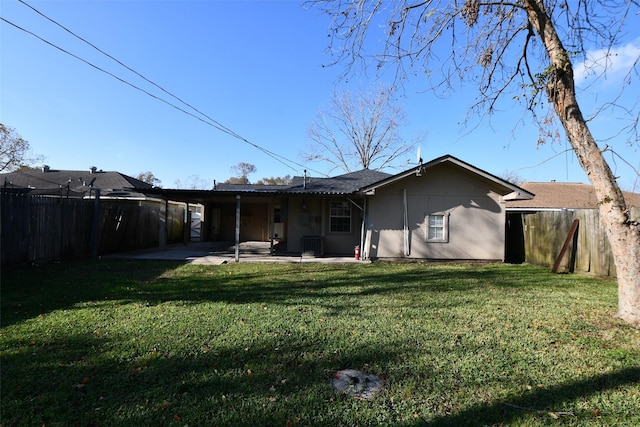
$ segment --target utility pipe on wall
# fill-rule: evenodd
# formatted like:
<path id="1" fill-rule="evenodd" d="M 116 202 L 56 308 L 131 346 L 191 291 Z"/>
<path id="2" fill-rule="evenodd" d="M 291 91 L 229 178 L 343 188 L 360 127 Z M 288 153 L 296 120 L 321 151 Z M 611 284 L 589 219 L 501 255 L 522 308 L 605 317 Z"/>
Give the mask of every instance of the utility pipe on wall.
<path id="1" fill-rule="evenodd" d="M 408 211 L 407 196 L 406 189 L 403 189 L 403 216 L 404 214 L 403 223 L 403 242 L 404 256 L 407 257 L 409 256 L 409 241 L 408 218 Z"/>
<path id="2" fill-rule="evenodd" d="M 365 199 L 363 204 L 362 215 L 361 229 L 360 236 L 360 241 L 361 255 L 362 259 L 368 259 L 368 250 L 365 251 L 365 235 L 366 231 L 367 209 L 367 200 Z"/>

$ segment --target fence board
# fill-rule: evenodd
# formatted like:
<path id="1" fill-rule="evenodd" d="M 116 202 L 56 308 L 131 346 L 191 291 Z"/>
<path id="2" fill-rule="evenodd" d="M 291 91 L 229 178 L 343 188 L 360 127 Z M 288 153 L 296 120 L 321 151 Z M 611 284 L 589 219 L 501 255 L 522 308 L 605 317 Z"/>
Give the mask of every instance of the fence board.
<path id="1" fill-rule="evenodd" d="M 2 265 L 9 265 L 31 262 L 44 262 L 59 259 L 91 256 L 91 243 L 95 200 L 54 197 L 7 191 L 3 190 L 0 196 L 0 256 Z M 159 222 L 160 208 L 159 203 L 124 200 L 101 200 L 99 206 L 99 229 L 98 254 L 104 254 L 159 246 Z M 171 204 L 167 212 L 167 234 L 169 243 L 182 242 L 184 213 L 186 206 L 179 204 Z"/>
<path id="2" fill-rule="evenodd" d="M 580 223 L 578 230 L 577 248 L 570 247 L 569 251 L 576 250 L 576 256 L 575 271 L 597 275 L 615 277 L 616 273 L 615 263 L 605 231 L 600 222 L 600 217 L 598 209 L 578 209 L 571 210 L 540 212 L 524 215 L 525 261 L 534 264 L 552 267 L 574 219 L 579 219 Z M 630 209 L 631 218 L 637 221 L 640 217 L 640 208 L 635 207 Z M 570 257 L 564 257 L 559 271 L 568 271 Z"/>

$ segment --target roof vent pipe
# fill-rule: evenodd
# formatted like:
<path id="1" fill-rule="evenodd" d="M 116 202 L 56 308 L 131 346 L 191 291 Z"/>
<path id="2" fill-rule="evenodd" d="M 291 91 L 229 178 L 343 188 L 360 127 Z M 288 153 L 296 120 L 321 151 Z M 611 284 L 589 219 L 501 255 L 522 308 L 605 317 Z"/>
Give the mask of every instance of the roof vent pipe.
<path id="1" fill-rule="evenodd" d="M 303 189 L 306 189 L 307 170 L 305 168 L 303 176 Z"/>
<path id="2" fill-rule="evenodd" d="M 49 172 L 50 170 L 50 166 L 48 165 L 43 165 L 42 168 L 42 172 Z"/>
<path id="3" fill-rule="evenodd" d="M 90 173 L 92 174 L 96 173 L 97 169 L 97 167 L 95 166 L 91 166 L 90 169 Z"/>

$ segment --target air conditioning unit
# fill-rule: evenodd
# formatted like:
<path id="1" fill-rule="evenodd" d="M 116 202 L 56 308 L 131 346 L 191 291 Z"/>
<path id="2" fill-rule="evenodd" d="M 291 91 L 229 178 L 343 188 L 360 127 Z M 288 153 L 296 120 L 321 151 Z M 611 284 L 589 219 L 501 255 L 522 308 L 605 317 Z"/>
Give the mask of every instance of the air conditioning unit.
<path id="1" fill-rule="evenodd" d="M 302 256 L 324 256 L 323 240 L 323 236 L 304 236 L 302 239 Z"/>

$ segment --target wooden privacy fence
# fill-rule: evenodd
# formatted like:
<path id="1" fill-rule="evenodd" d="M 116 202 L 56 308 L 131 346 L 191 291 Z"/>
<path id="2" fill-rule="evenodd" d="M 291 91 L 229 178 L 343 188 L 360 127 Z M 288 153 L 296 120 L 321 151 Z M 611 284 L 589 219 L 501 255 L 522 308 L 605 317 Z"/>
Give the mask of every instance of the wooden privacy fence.
<path id="1" fill-rule="evenodd" d="M 524 240 L 525 262 L 552 267 L 555 264 L 573 223 L 577 218 L 578 222 L 577 237 L 570 240 L 567 253 L 558 264 L 558 271 L 573 271 L 593 274 L 599 276 L 616 276 L 616 268 L 605 231 L 600 222 L 600 217 L 598 209 L 574 209 L 576 210 L 548 211 L 522 215 Z M 640 208 L 631 208 L 631 217 L 637 221 L 640 216 Z"/>
<path id="2" fill-rule="evenodd" d="M 101 199 L 97 202 L 93 199 L 80 199 L 55 197 L 16 192 L 3 191 L 0 195 L 0 245 L 1 262 L 2 266 L 31 262 L 43 262 L 68 258 L 88 257 L 94 254 L 105 254 L 159 246 L 161 202 L 144 202 L 121 199 L 115 200 Z M 166 218 L 167 243 L 177 243 L 183 240 L 184 215 L 186 207 L 182 205 L 168 204 Z"/>

